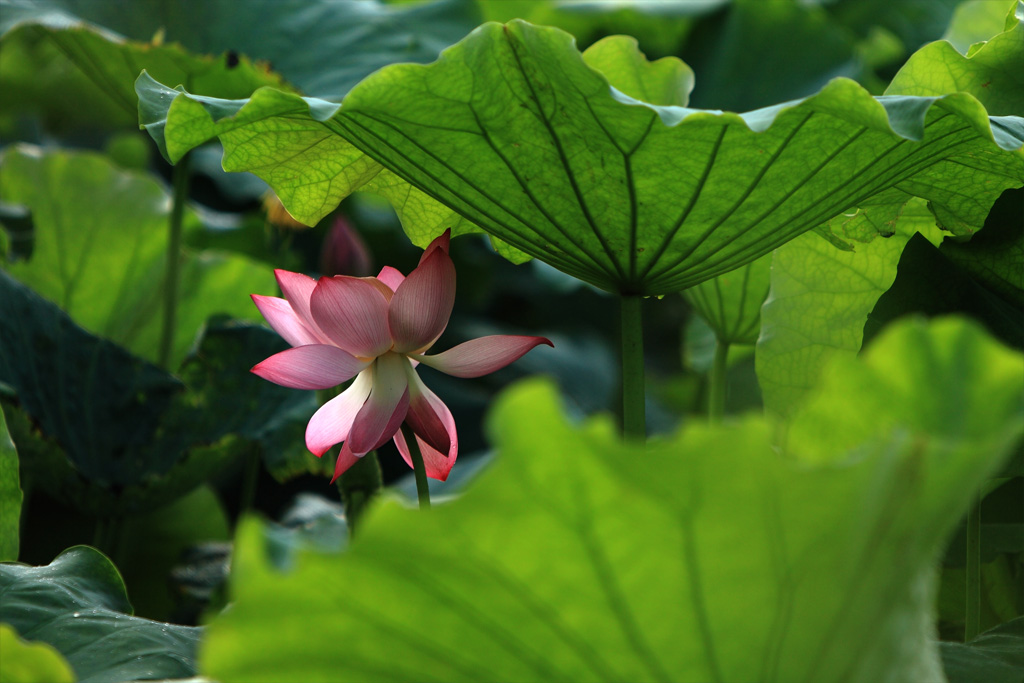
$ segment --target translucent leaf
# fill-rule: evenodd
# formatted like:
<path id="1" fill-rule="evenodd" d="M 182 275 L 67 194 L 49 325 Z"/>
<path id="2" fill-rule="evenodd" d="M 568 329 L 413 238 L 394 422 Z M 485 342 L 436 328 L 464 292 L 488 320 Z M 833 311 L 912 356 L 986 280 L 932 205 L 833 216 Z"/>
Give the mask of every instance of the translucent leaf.
<path id="1" fill-rule="evenodd" d="M 810 98 L 740 115 L 652 105 L 620 93 L 576 51 L 568 34 L 515 21 L 507 25 L 485 24 L 431 65 L 394 65 L 378 71 L 350 92 L 342 107 L 264 88 L 245 101 L 212 100 L 169 89 L 143 74 L 138 83 L 142 121 L 174 161 L 195 146 L 217 135 L 225 146 L 225 169 L 253 171 L 274 187 L 290 212 L 305 223 L 317 221 L 353 190 L 375 191 L 386 166 L 392 195 L 415 196 L 420 209 L 401 216 L 418 243 L 436 228 L 445 208 L 427 209 L 435 200 L 506 244 L 606 290 L 653 296 L 683 289 L 748 263 L 789 240 L 884 192 L 903 203 L 913 195 L 928 199 L 947 230 L 975 231 L 1001 190 L 1024 183 L 1024 118 L 991 118 L 972 95 L 874 98 L 853 82 L 837 78 Z M 397 193 L 396 176 L 419 190 Z"/>
<path id="2" fill-rule="evenodd" d="M 423 514 L 390 500 L 369 513 L 345 554 L 300 553 L 290 571 L 280 574 L 267 558 L 264 532 L 253 519 L 241 526 L 234 559 L 233 606 L 210 625 L 201 663 L 202 674 L 220 680 L 661 680 L 815 680 L 896 681 L 941 679 L 938 646 L 930 637 L 934 557 L 970 502 L 971 490 L 996 468 L 1024 430 L 1020 382 L 1005 371 L 1023 360 L 962 321 L 948 320 L 928 326 L 913 321 L 892 329 L 863 357 L 836 367 L 783 454 L 771 447 L 773 425 L 756 416 L 728 426 L 693 425 L 678 435 L 640 447 L 622 444 L 607 419 L 575 427 L 563 416 L 553 387 L 537 381 L 522 384 L 500 399 L 489 422 L 499 456 L 459 499 Z M 893 401 L 902 407 L 879 425 L 877 404 Z M 813 441 L 813 428 L 838 435 L 835 440 Z M 910 348 L 922 359 L 904 363 Z"/>
<path id="3" fill-rule="evenodd" d="M 715 332 L 716 337 L 724 344 L 753 344 L 757 342 L 760 331 L 760 309 L 769 292 L 771 269 L 771 256 L 766 256 L 728 273 L 716 277 L 684 291 L 683 295 L 686 299 Z"/>
<path id="4" fill-rule="evenodd" d="M 34 240 L 31 258 L 6 266 L 9 273 L 64 309 L 80 325 L 127 348 L 142 357 L 155 361 L 161 330 L 170 199 L 166 190 L 150 176 L 120 170 L 106 158 L 90 153 L 42 150 L 30 146 L 18 146 L 5 150 L 0 168 L 0 191 L 7 200 L 21 202 L 33 212 Z M 258 319 L 259 315 L 247 295 L 278 293 L 271 268 L 236 254 L 186 251 L 183 256 L 176 331 L 170 366 L 175 369 L 193 345 L 200 328 L 211 315 L 220 313 L 239 318 Z"/>

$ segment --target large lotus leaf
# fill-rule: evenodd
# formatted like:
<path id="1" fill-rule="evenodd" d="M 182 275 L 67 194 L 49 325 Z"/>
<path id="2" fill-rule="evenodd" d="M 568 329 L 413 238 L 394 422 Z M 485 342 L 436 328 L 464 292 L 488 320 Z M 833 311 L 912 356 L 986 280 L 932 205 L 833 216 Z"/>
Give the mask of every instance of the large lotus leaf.
<path id="1" fill-rule="evenodd" d="M 862 345 L 864 328 L 868 315 L 895 280 L 900 256 L 911 236 L 920 229 L 937 242 L 942 239 L 934 225 L 934 218 L 919 199 L 905 205 L 891 229 L 896 232 L 888 238 L 857 244 L 854 251 L 837 250 L 813 234 L 806 234 L 776 250 L 772 256 L 770 295 L 761 311 L 761 335 L 757 343 L 756 369 L 766 409 L 781 415 L 788 415 L 818 382 L 822 370 L 834 355 L 857 355 Z"/>
<path id="2" fill-rule="evenodd" d="M 914 321 L 891 330 L 863 360 L 852 359 L 818 397 L 833 410 L 814 415 L 843 437 L 833 444 L 777 452 L 771 445 L 772 424 L 757 416 L 726 426 L 693 425 L 676 436 L 642 446 L 623 444 L 607 419 L 576 427 L 563 417 L 553 387 L 537 382 L 520 385 L 500 399 L 489 422 L 499 457 L 458 499 L 425 514 L 388 500 L 370 512 L 344 555 L 301 553 L 289 573 L 279 574 L 267 558 L 265 535 L 251 519 L 240 527 L 233 567 L 233 606 L 210 624 L 200 663 L 202 674 L 218 680 L 649 680 L 809 680 L 900 681 L 941 679 L 937 649 L 928 628 L 934 558 L 970 501 L 972 489 L 996 468 L 1024 427 L 1013 379 L 997 373 L 1023 360 L 961 320 L 928 326 Z M 934 386 L 985 402 L 947 401 L 947 409 L 877 426 L 875 405 L 889 401 L 894 385 L 909 414 L 915 405 L 935 406 Z M 911 346 L 934 362 L 905 364 L 903 354 Z"/>
<path id="3" fill-rule="evenodd" d="M 31 259 L 7 265 L 9 273 L 67 311 L 78 324 L 127 348 L 148 360 L 155 360 L 161 334 L 170 200 L 165 189 L 151 177 L 119 169 L 107 159 L 96 154 L 62 151 L 44 151 L 20 145 L 6 151 L 0 171 L 0 191 L 7 200 L 22 203 L 31 209 L 34 222 L 34 241 Z M 238 318 L 259 317 L 247 295 L 251 293 L 274 294 L 277 290 L 271 269 L 237 254 L 185 251 L 181 267 L 177 323 L 170 366 L 175 369 L 195 342 L 197 332 L 210 315 L 222 313 Z"/>
<path id="4" fill-rule="evenodd" d="M 18 557 L 21 513 L 23 497 L 20 481 L 18 462 L 18 453 L 10 436 L 4 412 L 0 407 L 0 561 L 16 561 Z"/>
<path id="5" fill-rule="evenodd" d="M 42 114 L 50 127 L 65 129 L 87 123 L 100 128 L 129 127 L 135 120 L 136 102 L 132 84 L 143 69 L 160 74 L 165 81 L 185 85 L 195 92 L 224 97 L 245 97 L 261 86 L 288 87 L 280 76 L 270 71 L 265 64 L 254 64 L 244 57 L 229 59 L 221 54 L 232 46 L 226 44 L 215 50 L 217 57 L 191 54 L 179 45 L 163 44 L 155 38 L 159 25 L 132 41 L 76 16 L 77 10 L 100 10 L 111 16 L 134 17 L 140 9 L 134 2 L 130 9 L 119 3 L 91 2 L 67 3 L 8 0 L 0 4 L 0 36 L 4 51 L 4 59 L 0 68 L 0 87 L 11 112 L 34 111 Z"/>
<path id="6" fill-rule="evenodd" d="M 34 642 L 30 643 L 21 640 L 12 627 L 6 624 L 0 624 L 0 670 L 4 675 L 4 683 L 37 683 L 43 681 L 50 683 L 73 683 L 75 679 L 74 673 L 68 663 L 55 648 L 45 643 Z"/>
<path id="7" fill-rule="evenodd" d="M 760 331 L 760 310 L 769 292 L 771 271 L 771 256 L 765 256 L 735 270 L 699 284 L 685 291 L 683 295 L 714 331 L 718 340 L 730 344 L 753 344 L 757 342 Z"/>
<path id="8" fill-rule="evenodd" d="M 976 97 L 992 115 L 1024 115 L 1024 3 L 1018 0 L 1016 12 L 1010 27 L 964 55 L 960 54 L 952 44 L 944 40 L 931 43 L 914 54 L 892 80 L 887 92 L 903 95 L 930 96 L 953 92 L 967 92 Z"/>
<path id="9" fill-rule="evenodd" d="M 201 629 L 135 618 L 120 576 L 111 561 L 91 547 L 76 546 L 62 553 L 47 567 L 0 564 L 0 620 L 9 624 L 25 639 L 47 642 L 65 656 L 80 683 L 92 683 L 179 678 L 195 674 L 195 653 Z"/>
<path id="10" fill-rule="evenodd" d="M 290 212 L 305 223 L 320 219 L 353 189 L 372 189 L 382 165 L 417 188 L 509 245 L 608 291 L 652 295 L 677 291 L 738 267 L 882 192 L 927 197 L 946 227 L 963 233 L 978 228 L 1001 189 L 1024 183 L 1024 118 L 990 118 L 972 95 L 873 98 L 852 81 L 836 79 L 811 98 L 741 115 L 652 105 L 625 95 L 585 62 L 565 32 L 514 21 L 507 25 L 485 24 L 431 65 L 394 65 L 378 71 L 352 90 L 341 107 L 264 88 L 247 101 L 212 100 L 165 88 L 144 75 L 139 81 L 140 119 L 174 160 L 216 134 L 225 146 L 225 169 L 254 171 L 275 188 Z M 402 220 L 415 222 L 419 215 L 408 211 Z M 409 230 L 421 239 L 422 227 Z"/>

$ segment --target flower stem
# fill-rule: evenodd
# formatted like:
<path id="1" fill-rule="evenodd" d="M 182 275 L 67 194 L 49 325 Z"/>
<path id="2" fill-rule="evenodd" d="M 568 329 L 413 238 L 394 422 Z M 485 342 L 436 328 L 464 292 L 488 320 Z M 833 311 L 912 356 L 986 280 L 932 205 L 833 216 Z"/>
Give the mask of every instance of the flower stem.
<path id="1" fill-rule="evenodd" d="M 262 466 L 262 458 L 259 449 L 251 447 L 249 452 L 244 453 L 244 458 L 242 478 L 242 484 L 240 495 L 239 515 L 247 513 L 251 510 L 255 500 L 259 477 Z"/>
<path id="2" fill-rule="evenodd" d="M 176 319 L 181 261 L 182 227 L 184 210 L 188 196 L 190 155 L 186 154 L 173 168 L 172 175 L 173 196 L 169 225 L 169 234 L 166 257 L 166 270 L 164 288 L 164 299 L 162 323 L 158 360 L 160 367 L 168 368 L 170 362 L 176 330 Z"/>
<path id="3" fill-rule="evenodd" d="M 367 508 L 370 502 L 379 492 L 382 487 L 382 472 L 376 451 L 370 451 L 361 458 L 340 476 L 337 482 L 350 532 L 354 533 L 361 517 Z"/>
<path id="4" fill-rule="evenodd" d="M 413 465 L 415 479 L 420 510 L 429 509 L 431 505 L 430 500 L 428 480 L 426 474 L 424 462 L 414 433 L 408 425 L 403 424 L 401 428 L 406 442 Z"/>
<path id="5" fill-rule="evenodd" d="M 730 344 L 716 338 L 715 352 L 710 377 L 708 414 L 710 423 L 719 423 L 724 415 L 727 383 L 727 363 Z"/>
<path id="6" fill-rule="evenodd" d="M 981 495 L 978 491 L 974 497 L 967 516 L 966 539 L 966 585 L 965 642 L 971 641 L 980 633 L 981 611 L 981 565 L 980 561 L 981 547 Z"/>
<path id="7" fill-rule="evenodd" d="M 621 295 L 621 327 L 620 332 L 621 346 L 622 425 L 624 439 L 642 441 L 646 438 L 644 371 L 642 313 L 642 300 L 640 296 Z"/>

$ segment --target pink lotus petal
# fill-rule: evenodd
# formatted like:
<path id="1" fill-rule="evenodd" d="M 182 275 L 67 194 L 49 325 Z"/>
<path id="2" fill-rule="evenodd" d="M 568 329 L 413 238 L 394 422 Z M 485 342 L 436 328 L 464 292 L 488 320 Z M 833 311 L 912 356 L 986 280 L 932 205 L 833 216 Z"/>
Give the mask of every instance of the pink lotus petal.
<path id="1" fill-rule="evenodd" d="M 405 421 L 421 439 L 425 441 L 430 447 L 441 453 L 449 453 L 451 439 L 446 425 L 436 411 L 428 396 L 436 398 L 413 371 L 409 376 L 410 399 L 409 408 Z"/>
<path id="2" fill-rule="evenodd" d="M 405 277 L 400 271 L 390 266 L 384 266 L 377 276 L 377 279 L 387 285 L 393 292 L 397 290 L 398 286 L 404 281 Z"/>
<path id="3" fill-rule="evenodd" d="M 284 270 L 276 269 L 275 276 L 281 290 L 294 312 L 310 331 L 320 335 L 319 342 L 326 343 L 327 339 L 323 337 L 321 332 L 311 315 L 310 304 L 311 295 L 316 285 L 316 280 L 305 275 Z"/>
<path id="4" fill-rule="evenodd" d="M 361 457 L 354 455 L 346 442 L 341 448 L 337 458 L 334 473 L 330 483 L 332 484 L 348 469 L 358 461 Z"/>
<path id="5" fill-rule="evenodd" d="M 544 344 L 554 347 L 548 339 L 542 337 L 510 335 L 493 335 L 470 340 L 439 354 L 429 356 L 413 355 L 412 358 L 449 375 L 465 378 L 478 377 L 495 371 L 510 364 L 538 345 Z"/>
<path id="6" fill-rule="evenodd" d="M 388 321 L 396 352 L 405 353 L 426 349 L 439 337 L 446 327 L 453 307 L 455 295 L 455 267 L 448 255 L 442 248 L 434 248 L 431 253 L 402 283 L 396 291 L 388 309 Z"/>
<path id="7" fill-rule="evenodd" d="M 325 389 L 336 386 L 352 378 L 370 363 L 366 361 L 361 361 L 335 346 L 315 344 L 305 346 L 293 347 L 270 357 L 253 367 L 251 371 L 264 379 L 289 388 L 312 390 Z"/>
<path id="8" fill-rule="evenodd" d="M 407 413 L 409 399 L 406 369 L 408 362 L 404 357 L 393 353 L 388 353 L 376 359 L 372 368 L 372 387 L 369 397 L 355 418 L 347 443 L 355 455 L 362 455 L 387 441 L 399 428 Z"/>
<path id="9" fill-rule="evenodd" d="M 426 248 L 421 256 L 419 263 L 421 264 L 429 257 L 433 250 L 437 249 L 441 249 L 447 254 L 449 250 L 451 229 L 449 228 L 441 235 L 433 240 Z"/>
<path id="10" fill-rule="evenodd" d="M 357 357 L 374 358 L 391 348 L 392 343 L 387 321 L 388 300 L 376 286 L 358 278 L 337 276 L 330 278 L 321 278 L 311 296 L 310 306 L 313 318 L 318 326 L 331 342 Z"/>
<path id="11" fill-rule="evenodd" d="M 305 435 L 307 448 L 314 454 L 320 457 L 334 445 L 347 439 L 357 414 L 366 402 L 372 388 L 372 375 L 369 368 L 358 375 L 353 383 L 343 392 L 323 405 L 313 416 L 308 423 Z"/>
<path id="12" fill-rule="evenodd" d="M 316 333 L 310 330 L 303 321 L 295 312 L 286 299 L 252 294 L 251 297 L 260 312 L 273 329 L 293 347 L 323 343 Z"/>
<path id="13" fill-rule="evenodd" d="M 386 300 L 390 302 L 394 294 L 394 290 L 390 288 L 387 284 L 374 277 L 363 277 L 359 279 L 372 285 L 384 296 Z"/>
<path id="14" fill-rule="evenodd" d="M 423 458 L 427 476 L 441 481 L 445 481 L 456 460 L 458 451 L 458 438 L 454 420 L 446 405 L 434 394 L 424 386 L 421 390 L 444 425 L 449 437 L 450 444 L 447 452 L 440 452 L 428 444 L 424 439 L 417 435 L 416 440 Z M 407 443 L 401 430 L 394 435 L 395 444 L 405 461 L 412 467 L 412 462 Z"/>

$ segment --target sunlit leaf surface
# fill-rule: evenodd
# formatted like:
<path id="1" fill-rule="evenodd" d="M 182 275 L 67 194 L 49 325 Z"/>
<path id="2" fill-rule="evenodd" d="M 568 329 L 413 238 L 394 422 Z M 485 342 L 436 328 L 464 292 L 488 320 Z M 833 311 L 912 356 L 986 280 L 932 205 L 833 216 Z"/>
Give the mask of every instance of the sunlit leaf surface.
<path id="1" fill-rule="evenodd" d="M 423 514 L 390 500 L 369 514 L 348 550 L 338 557 L 304 552 L 286 574 L 274 569 L 258 522 L 243 524 L 236 548 L 231 609 L 212 622 L 201 660 L 201 673 L 220 680 L 575 680 L 813 680 L 898 681 L 940 679 L 938 652 L 928 627 L 934 557 L 968 505 L 972 489 L 1000 463 L 1024 429 L 1019 381 L 1009 371 L 1023 360 L 962 321 L 947 320 L 928 326 L 914 321 L 894 328 L 865 355 L 834 367 L 806 413 L 795 419 L 787 452 L 772 450 L 770 423 L 753 417 L 725 427 L 692 426 L 675 437 L 649 443 L 646 452 L 621 444 L 607 420 L 576 427 L 562 417 L 554 389 L 537 381 L 519 386 L 501 399 L 490 419 L 498 459 L 459 499 Z M 901 406 L 880 423 L 878 404 Z M 964 395 L 965 401 L 942 401 L 948 395 Z"/>
<path id="2" fill-rule="evenodd" d="M 715 332 L 716 337 L 723 343 L 734 344 L 753 344 L 757 342 L 760 330 L 760 309 L 769 291 L 772 260 L 770 256 L 765 256 L 742 267 L 719 276 L 688 289 L 682 294 L 686 299 Z"/>
<path id="3" fill-rule="evenodd" d="M 929 200 L 947 229 L 967 233 L 978 227 L 1000 190 L 1024 183 L 1024 118 L 992 119 L 972 96 L 874 98 L 855 83 L 837 78 L 812 97 L 741 115 L 648 104 L 617 90 L 577 52 L 568 33 L 516 22 L 483 25 L 431 65 L 395 65 L 378 71 L 351 91 L 342 107 L 264 88 L 245 101 L 210 100 L 170 89 L 143 75 L 138 84 L 141 120 L 172 160 L 216 135 L 225 146 L 225 169 L 253 171 L 273 186 L 294 216 L 308 223 L 319 219 L 353 190 L 386 191 L 417 241 L 445 228 L 444 211 L 432 205 L 434 198 L 504 243 L 604 289 L 631 294 L 662 294 L 683 289 L 740 266 L 883 192 L 890 201 L 920 196 Z M 403 193 L 397 176 L 419 189 Z"/>

